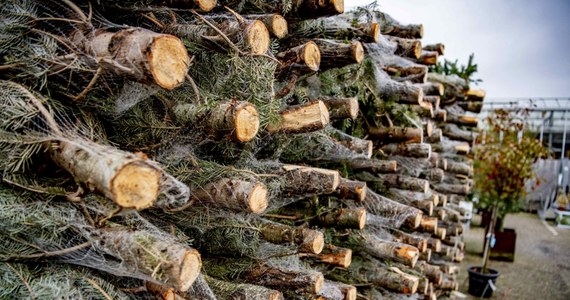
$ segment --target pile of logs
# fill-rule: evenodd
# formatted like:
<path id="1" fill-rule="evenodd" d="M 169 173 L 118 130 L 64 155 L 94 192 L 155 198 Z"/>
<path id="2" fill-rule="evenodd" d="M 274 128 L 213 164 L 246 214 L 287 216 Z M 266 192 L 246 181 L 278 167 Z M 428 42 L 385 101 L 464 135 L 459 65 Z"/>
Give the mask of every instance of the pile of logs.
<path id="1" fill-rule="evenodd" d="M 345 13 L 343 1 L 247 1 L 219 0 L 170 1 L 6 0 L 0 8 L 0 172 L 0 298 L 81 299 L 435 299 L 459 288 L 457 263 L 463 259 L 463 223 L 467 214 L 459 205 L 471 191 L 473 169 L 471 149 L 485 92 L 471 89 L 465 79 L 427 71 L 444 52 L 444 44 L 422 45 L 423 25 L 405 25 L 373 7 Z"/>

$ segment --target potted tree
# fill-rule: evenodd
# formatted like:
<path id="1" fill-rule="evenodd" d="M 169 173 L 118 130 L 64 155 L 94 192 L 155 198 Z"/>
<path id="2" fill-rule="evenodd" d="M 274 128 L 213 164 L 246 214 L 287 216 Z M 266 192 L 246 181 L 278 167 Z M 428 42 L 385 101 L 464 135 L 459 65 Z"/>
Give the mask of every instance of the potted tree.
<path id="1" fill-rule="evenodd" d="M 474 164 L 474 185 L 473 190 L 479 200 L 477 207 L 491 211 L 491 218 L 484 248 L 482 265 L 469 268 L 469 293 L 479 297 L 490 297 L 493 291 L 490 282 L 494 283 L 499 274 L 497 270 L 488 268 L 488 263 L 491 245 L 495 243 L 497 235 L 503 228 L 503 221 L 506 214 L 519 211 L 526 192 L 525 185 L 526 181 L 534 177 L 532 166 L 535 161 L 546 154 L 546 150 L 543 146 L 525 127 L 524 119 L 528 112 L 521 110 L 515 111 L 497 110 L 490 114 L 486 121 L 486 128 L 482 130 L 476 142 Z"/>

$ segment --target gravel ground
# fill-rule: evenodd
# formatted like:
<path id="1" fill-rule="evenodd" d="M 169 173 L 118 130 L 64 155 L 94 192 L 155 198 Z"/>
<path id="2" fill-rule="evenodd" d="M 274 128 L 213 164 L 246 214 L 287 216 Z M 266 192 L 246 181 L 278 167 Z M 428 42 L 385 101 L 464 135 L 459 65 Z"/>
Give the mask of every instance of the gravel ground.
<path id="1" fill-rule="evenodd" d="M 490 267 L 499 271 L 501 276 L 497 279 L 497 289 L 490 299 L 525 299 L 534 300 L 538 299 L 561 300 L 570 299 L 570 229 L 553 228 L 559 235 L 555 235 L 546 228 L 536 214 L 521 213 L 513 215 L 508 215 L 505 221 L 505 228 L 516 228 L 517 236 L 515 262 L 507 262 L 492 260 L 488 263 Z M 459 277 L 460 291 L 467 296 L 466 299 L 478 299 L 467 293 L 468 286 L 467 277 L 467 269 L 471 266 L 480 266 L 482 262 L 482 254 L 484 229 L 475 225 L 480 220 L 475 216 L 472 225 L 464 234 L 466 249 L 465 257 L 462 263 Z M 553 226 L 552 222 L 548 222 L 549 226 Z"/>

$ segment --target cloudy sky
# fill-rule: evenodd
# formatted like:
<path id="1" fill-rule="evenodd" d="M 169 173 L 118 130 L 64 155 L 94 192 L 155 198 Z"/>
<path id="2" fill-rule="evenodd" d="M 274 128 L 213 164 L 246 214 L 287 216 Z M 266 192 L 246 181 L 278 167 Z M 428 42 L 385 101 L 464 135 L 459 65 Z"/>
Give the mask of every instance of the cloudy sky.
<path id="1" fill-rule="evenodd" d="M 422 43 L 444 42 L 446 49 L 445 57 L 449 60 L 459 59 L 460 63 L 466 63 L 470 53 L 475 53 L 475 61 L 478 65 L 479 71 L 474 77 L 484 79 L 479 86 L 487 91 L 487 98 L 538 97 L 570 97 L 570 1 L 565 0 L 397 0 L 379 0 L 380 9 L 403 23 L 424 23 L 424 36 Z M 346 10 L 359 5 L 370 3 L 372 0 L 345 0 Z"/>

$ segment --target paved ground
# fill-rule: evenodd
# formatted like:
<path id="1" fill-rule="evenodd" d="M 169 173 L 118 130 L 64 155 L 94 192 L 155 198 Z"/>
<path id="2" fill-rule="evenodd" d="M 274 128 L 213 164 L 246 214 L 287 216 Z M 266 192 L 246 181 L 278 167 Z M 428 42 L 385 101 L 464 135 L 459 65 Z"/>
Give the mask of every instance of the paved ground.
<path id="1" fill-rule="evenodd" d="M 553 234 L 540 220 L 536 214 L 522 213 L 508 216 L 505 222 L 505 227 L 516 229 L 517 233 L 516 254 L 514 262 L 506 262 L 491 260 L 489 266 L 499 271 L 501 274 L 497 281 L 497 288 L 491 299 L 525 299 L 534 300 L 538 299 L 561 300 L 570 299 L 570 229 L 553 228 L 557 235 Z M 478 299 L 467 294 L 467 269 L 471 266 L 480 266 L 482 259 L 482 250 L 484 230 L 476 225 L 479 221 L 476 215 L 470 228 L 465 233 L 466 252 L 465 259 L 461 264 L 460 283 L 460 291 L 467 295 L 467 299 Z M 548 222 L 549 226 L 553 226 L 552 222 Z"/>

